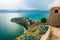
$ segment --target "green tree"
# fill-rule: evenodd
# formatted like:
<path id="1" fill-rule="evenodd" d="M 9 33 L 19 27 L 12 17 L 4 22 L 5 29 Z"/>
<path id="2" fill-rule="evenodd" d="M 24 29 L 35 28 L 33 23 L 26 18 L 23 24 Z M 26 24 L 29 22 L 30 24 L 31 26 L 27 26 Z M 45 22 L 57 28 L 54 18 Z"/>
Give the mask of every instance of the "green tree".
<path id="1" fill-rule="evenodd" d="M 44 23 L 48 20 L 46 18 L 42 18 L 41 21 L 43 23 Z"/>

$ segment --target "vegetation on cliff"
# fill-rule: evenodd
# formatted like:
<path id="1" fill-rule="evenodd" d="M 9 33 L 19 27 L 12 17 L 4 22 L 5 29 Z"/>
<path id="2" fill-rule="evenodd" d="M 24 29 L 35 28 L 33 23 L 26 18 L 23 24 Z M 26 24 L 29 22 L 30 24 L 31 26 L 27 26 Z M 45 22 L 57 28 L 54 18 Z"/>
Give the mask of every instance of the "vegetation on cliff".
<path id="1" fill-rule="evenodd" d="M 34 27 L 35 28 L 31 29 L 31 31 L 28 31 L 22 35 L 18 37 L 20 38 L 17 39 L 22 40 L 40 40 L 42 36 L 46 33 L 49 27 L 47 26 L 40 26 L 40 28 Z M 32 33 L 32 29 L 34 31 Z"/>
<path id="2" fill-rule="evenodd" d="M 45 34 L 48 29 L 48 27 L 46 26 L 40 26 L 39 33 L 39 34 L 43 34 L 41 35 Z"/>
<path id="3" fill-rule="evenodd" d="M 13 22 L 23 26 L 26 30 L 28 30 L 27 32 L 26 32 L 23 34 L 19 36 L 19 40 L 40 40 L 41 36 L 45 34 L 47 32 L 48 28 L 47 26 L 42 26 L 38 27 L 40 26 L 35 26 L 32 28 L 31 29 L 29 32 L 28 28 L 30 24 L 31 26 L 32 24 L 36 23 L 28 18 L 21 17 L 23 18 L 15 18 L 11 19 L 11 22 Z M 45 23 L 46 22 L 46 18 L 42 18 L 41 21 L 41 22 Z"/>

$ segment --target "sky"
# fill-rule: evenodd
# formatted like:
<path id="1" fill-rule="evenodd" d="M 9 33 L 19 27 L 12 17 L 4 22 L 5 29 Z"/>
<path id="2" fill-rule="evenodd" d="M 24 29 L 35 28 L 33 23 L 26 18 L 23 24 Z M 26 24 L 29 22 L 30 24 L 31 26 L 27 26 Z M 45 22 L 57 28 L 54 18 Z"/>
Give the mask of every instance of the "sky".
<path id="1" fill-rule="evenodd" d="M 60 6 L 60 0 L 0 0 L 0 11 L 1 9 L 8 10 L 48 10 L 55 6 Z"/>

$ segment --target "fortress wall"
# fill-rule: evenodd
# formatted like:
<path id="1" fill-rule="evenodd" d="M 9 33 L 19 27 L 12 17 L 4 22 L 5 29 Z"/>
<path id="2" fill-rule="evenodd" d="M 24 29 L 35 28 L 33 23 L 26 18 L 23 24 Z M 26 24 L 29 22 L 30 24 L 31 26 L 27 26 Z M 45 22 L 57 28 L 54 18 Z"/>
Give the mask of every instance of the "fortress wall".
<path id="1" fill-rule="evenodd" d="M 55 26 L 60 25 L 60 7 L 53 7 L 51 10 L 49 18 L 48 23 L 50 26 Z M 58 12 L 59 13 L 55 13 L 56 9 Z"/>

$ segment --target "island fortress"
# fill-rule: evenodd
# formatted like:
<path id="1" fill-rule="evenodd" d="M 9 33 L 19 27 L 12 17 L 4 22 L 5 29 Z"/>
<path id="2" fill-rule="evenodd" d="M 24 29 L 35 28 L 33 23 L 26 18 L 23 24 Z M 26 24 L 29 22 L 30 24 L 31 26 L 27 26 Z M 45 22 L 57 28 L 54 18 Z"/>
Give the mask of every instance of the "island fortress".
<path id="1" fill-rule="evenodd" d="M 51 10 L 50 15 L 48 20 L 48 24 L 51 26 L 59 26 L 60 24 L 60 7 L 53 7 Z"/>

